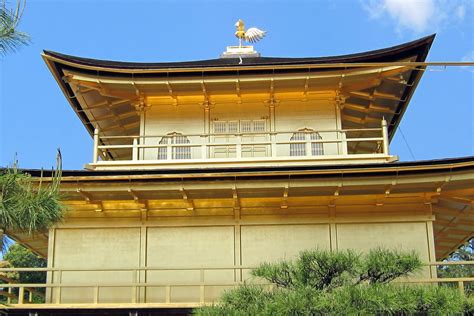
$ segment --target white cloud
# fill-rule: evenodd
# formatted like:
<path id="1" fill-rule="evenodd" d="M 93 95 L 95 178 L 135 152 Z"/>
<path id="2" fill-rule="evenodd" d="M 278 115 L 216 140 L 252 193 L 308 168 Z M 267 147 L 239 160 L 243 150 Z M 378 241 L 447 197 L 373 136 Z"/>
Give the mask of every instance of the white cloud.
<path id="1" fill-rule="evenodd" d="M 458 1 L 440 0 L 367 0 L 361 2 L 362 6 L 368 13 L 371 19 L 387 20 L 394 21 L 397 31 L 409 30 L 419 34 L 427 31 L 434 32 L 438 31 L 440 27 L 448 23 L 459 22 L 463 21 L 467 13 L 463 0 Z"/>

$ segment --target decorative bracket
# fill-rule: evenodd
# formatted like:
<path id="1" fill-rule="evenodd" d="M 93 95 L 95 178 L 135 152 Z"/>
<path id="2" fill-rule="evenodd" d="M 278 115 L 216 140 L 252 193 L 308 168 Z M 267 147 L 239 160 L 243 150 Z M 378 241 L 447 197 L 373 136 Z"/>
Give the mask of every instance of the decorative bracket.
<path id="1" fill-rule="evenodd" d="M 342 110 L 344 107 L 344 103 L 345 105 L 346 99 L 347 99 L 345 95 L 341 94 L 339 90 L 336 90 L 335 102 L 336 106 L 337 106 Z"/>
<path id="2" fill-rule="evenodd" d="M 131 103 L 138 112 L 143 112 L 147 110 L 151 107 L 146 101 L 145 97 L 144 96 L 140 96 L 138 100 L 136 100 Z"/>
<path id="3" fill-rule="evenodd" d="M 202 106 L 203 106 L 204 110 L 209 111 L 212 106 L 216 104 L 215 103 L 210 101 L 210 99 L 206 96 L 205 95 L 204 101 L 198 104 Z"/>

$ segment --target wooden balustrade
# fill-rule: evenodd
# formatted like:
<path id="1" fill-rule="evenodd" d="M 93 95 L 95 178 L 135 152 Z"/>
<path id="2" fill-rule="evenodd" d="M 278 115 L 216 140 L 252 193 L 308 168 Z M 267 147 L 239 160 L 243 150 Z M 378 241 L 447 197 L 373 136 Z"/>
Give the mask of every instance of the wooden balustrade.
<path id="1" fill-rule="evenodd" d="M 72 302 L 62 302 L 62 289 L 91 289 L 92 299 L 89 305 L 94 306 L 106 305 L 111 306 L 116 305 L 124 306 L 124 304 L 146 306 L 157 306 L 194 307 L 209 303 L 206 299 L 206 289 L 220 287 L 235 287 L 243 283 L 240 281 L 206 282 L 205 278 L 206 272 L 215 271 L 233 271 L 234 273 L 252 269 L 250 266 L 217 266 L 215 267 L 153 267 L 106 269 L 77 269 L 69 268 L 65 269 L 55 268 L 6 268 L 0 269 L 0 273 L 5 272 L 19 272 L 32 271 L 50 273 L 57 275 L 53 283 L 39 284 L 25 284 L 9 283 L 0 285 L 4 289 L 0 292 L 0 296 L 8 297 L 9 307 L 20 307 L 30 304 L 37 306 L 59 306 L 63 305 L 74 306 Z M 80 283 L 64 282 L 60 278 L 64 272 L 130 272 L 132 276 L 132 282 L 103 282 L 99 283 L 94 281 L 86 282 L 82 279 Z M 143 271 L 147 272 L 166 271 L 170 272 L 189 271 L 194 271 L 199 274 L 199 282 L 140 282 L 135 278 Z M 411 279 L 405 279 L 394 281 L 398 283 L 417 284 L 431 284 L 456 283 L 460 292 L 464 294 L 465 283 L 474 282 L 474 275 L 469 277 L 449 278 Z M 100 301 L 100 294 L 103 289 L 130 288 L 130 296 L 127 302 L 107 303 Z M 173 290 L 182 287 L 195 288 L 199 291 L 199 299 L 187 302 L 173 300 Z M 138 300 L 139 289 L 164 288 L 164 298 L 158 302 L 143 296 Z M 52 296 L 46 298 L 45 303 L 32 303 L 32 294 L 40 288 L 51 289 Z M 425 264 L 425 266 L 470 265 L 474 265 L 474 261 L 455 261 L 453 262 L 434 262 Z M 256 285 L 267 286 L 271 288 L 271 284 L 255 282 Z M 12 294 L 14 289 L 18 289 L 18 296 Z M 25 293 L 28 293 L 28 302 L 24 301 Z"/>
<path id="2" fill-rule="evenodd" d="M 173 137 L 173 135 L 151 135 L 141 136 L 137 135 L 123 136 L 113 136 L 101 135 L 99 130 L 95 128 L 94 135 L 93 164 L 100 163 L 100 153 L 117 150 L 126 150 L 130 153 L 125 160 L 116 154 L 114 160 L 124 160 L 139 161 L 151 160 L 160 161 L 159 157 L 149 158 L 158 155 L 146 155 L 152 150 L 166 149 L 166 158 L 161 161 L 178 160 L 215 159 L 236 160 L 244 158 L 243 149 L 254 148 L 259 146 L 264 149 L 265 154 L 261 158 L 285 158 L 289 160 L 302 158 L 298 156 L 291 156 L 290 147 L 298 144 L 303 145 L 305 153 L 303 156 L 317 159 L 326 156 L 339 156 L 343 157 L 358 155 L 349 152 L 348 147 L 350 143 L 374 143 L 372 155 L 389 157 L 389 142 L 387 122 L 383 119 L 379 128 L 345 129 L 335 130 L 311 130 L 237 133 L 201 134 L 179 134 L 179 136 L 192 140 L 188 143 L 160 143 L 160 140 Z M 232 157 L 217 157 L 215 153 L 217 148 L 229 148 L 236 155 Z M 175 157 L 175 151 L 181 148 L 186 148 L 190 150 L 190 157 L 183 158 Z M 321 155 L 312 153 L 312 148 L 317 145 L 323 146 L 325 152 Z M 297 139 L 291 139 L 295 133 L 305 135 L 303 140 Z M 313 138 L 314 133 L 321 135 L 321 139 Z M 326 146 L 332 145 L 336 145 L 326 152 Z M 371 136 L 361 137 L 360 135 L 365 133 Z"/>

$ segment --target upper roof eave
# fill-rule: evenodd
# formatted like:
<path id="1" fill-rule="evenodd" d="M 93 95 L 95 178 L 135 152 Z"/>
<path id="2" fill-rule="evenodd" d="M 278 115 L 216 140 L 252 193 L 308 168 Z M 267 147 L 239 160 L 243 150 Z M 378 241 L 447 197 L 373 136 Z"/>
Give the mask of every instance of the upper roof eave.
<path id="1" fill-rule="evenodd" d="M 424 61 L 436 35 L 434 34 L 417 40 L 387 48 L 353 54 L 323 57 L 286 58 L 274 57 L 263 57 L 245 58 L 244 63 L 239 64 L 240 60 L 236 58 L 214 59 L 193 61 L 149 63 L 145 62 L 126 62 L 102 60 L 86 58 L 68 55 L 46 50 L 43 51 L 43 56 L 47 61 L 70 66 L 81 69 L 105 71 L 119 73 L 129 73 L 172 72 L 184 72 L 207 71 L 256 69 L 275 68 L 306 68 L 312 65 L 323 64 L 352 63 L 385 62 L 391 62 L 400 60 L 407 56 L 418 55 L 417 62 Z"/>

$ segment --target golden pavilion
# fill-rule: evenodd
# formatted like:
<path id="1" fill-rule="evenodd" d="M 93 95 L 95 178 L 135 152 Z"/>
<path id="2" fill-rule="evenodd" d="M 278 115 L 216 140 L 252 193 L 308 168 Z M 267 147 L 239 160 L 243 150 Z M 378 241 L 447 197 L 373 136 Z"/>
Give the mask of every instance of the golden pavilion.
<path id="1" fill-rule="evenodd" d="M 179 62 L 141 63 L 97 60 L 44 51 L 42 56 L 68 102 L 93 139 L 90 159 L 83 170 L 63 170 L 61 188 L 68 210 L 65 220 L 44 234 L 28 236 L 18 232 L 6 232 L 13 238 L 48 260 L 46 294 L 43 303 L 32 303 L 22 298 L 5 308 L 19 312 L 55 315 L 68 308 L 91 315 L 109 312 L 115 315 L 150 315 L 154 312 L 178 313 L 216 300 L 224 290 L 249 280 L 249 270 L 262 262 L 292 258 L 304 249 L 352 249 L 363 251 L 380 246 L 417 251 L 427 265 L 414 281 L 437 283 L 436 265 L 474 235 L 474 157 L 424 161 L 402 162 L 390 150 L 390 143 L 427 66 L 425 62 L 435 35 L 389 48 L 337 57 L 293 58 L 262 57 L 250 46 L 229 47 L 218 59 Z M 23 294 L 32 287 L 16 285 Z M 40 170 L 28 170 L 34 176 L 40 176 Z"/>

